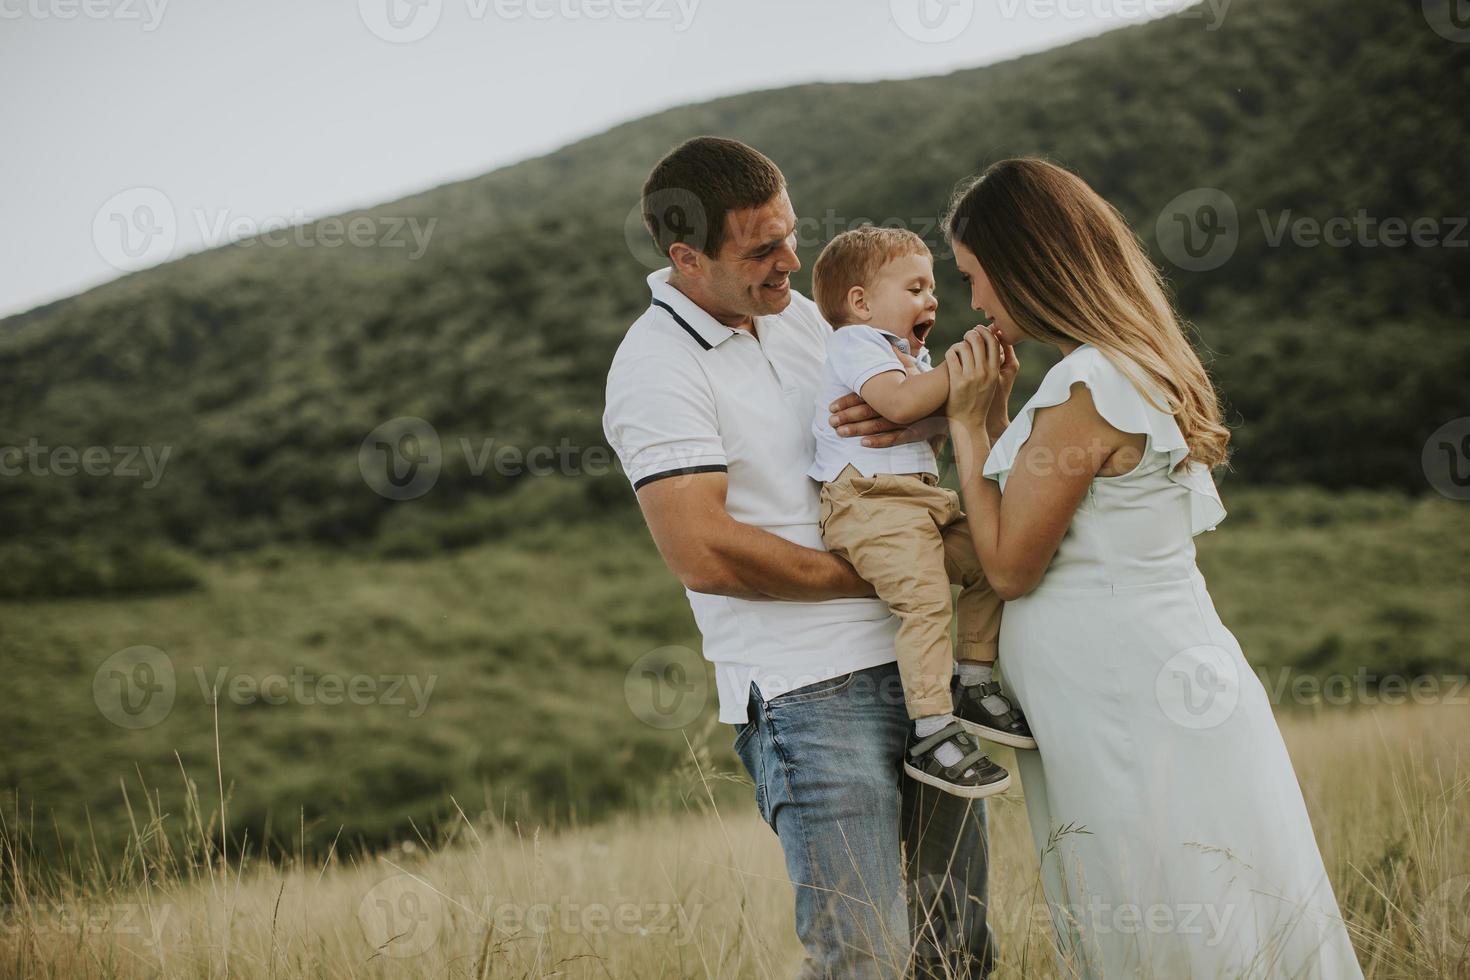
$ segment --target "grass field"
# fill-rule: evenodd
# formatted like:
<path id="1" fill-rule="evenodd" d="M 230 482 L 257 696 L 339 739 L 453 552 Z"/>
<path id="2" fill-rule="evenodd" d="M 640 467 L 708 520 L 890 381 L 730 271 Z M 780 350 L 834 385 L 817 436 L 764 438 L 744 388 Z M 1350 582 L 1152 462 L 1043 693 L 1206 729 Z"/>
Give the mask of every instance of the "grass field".
<path id="1" fill-rule="evenodd" d="M 775 845 L 755 822 L 726 731 L 713 724 L 714 699 L 685 600 L 636 521 L 522 532 L 511 538 L 419 560 L 283 549 L 200 563 L 202 589 L 148 598 L 0 602 L 0 661 L 11 695 L 0 723 L 6 843 L 6 962 L 36 971 L 68 949 L 102 972 L 150 963 L 106 931 L 90 940 L 62 931 L 45 901 L 63 910 L 167 899 L 191 930 L 160 952 L 186 976 L 219 968 L 228 949 L 239 976 L 295 970 L 416 972 L 391 957 L 354 957 L 361 930 L 337 906 L 394 862 L 431 860 L 427 867 L 465 869 L 442 887 L 473 896 L 632 894 L 695 902 L 707 911 L 690 943 L 638 942 L 613 929 L 595 942 L 491 938 L 492 960 L 453 942 L 437 948 L 453 974 L 493 960 L 498 975 L 535 975 L 557 958 L 597 952 L 568 971 L 636 958 L 654 975 L 782 975 L 791 953 Z M 1230 520 L 1197 542 L 1211 591 L 1289 727 L 1325 849 L 1368 954 L 1383 953 L 1380 976 L 1419 975 L 1413 909 L 1435 883 L 1470 871 L 1450 820 L 1463 826 L 1470 631 L 1463 620 L 1470 571 L 1463 559 L 1470 509 L 1436 497 L 1236 489 L 1225 485 Z M 1004 896 L 1029 895 L 1029 848 L 1007 803 L 995 829 Z M 579 877 L 515 878 L 520 853 L 585 865 Z M 644 682 L 652 674 L 679 682 L 674 716 L 649 710 Z M 282 901 L 274 938 L 260 932 L 255 902 L 268 892 Z M 235 856 L 228 871 L 204 858 L 203 839 Z M 755 890 L 743 912 L 729 906 L 735 882 Z"/>
<path id="2" fill-rule="evenodd" d="M 135 847 L 123 869 L 143 881 L 128 885 L 101 872 L 70 883 L 17 859 L 15 814 L 5 815 L 6 884 L 14 890 L 0 937 L 0 975 L 20 977 L 167 977 L 318 978 L 376 977 L 757 978 L 790 976 L 801 954 L 791 926 L 790 893 L 776 840 L 748 803 L 717 805 L 708 787 L 729 778 L 695 745 L 685 807 L 551 833 L 502 821 L 463 819 L 445 842 L 409 841 L 371 857 L 288 861 L 278 865 L 219 860 L 216 829 L 201 818 L 180 841 L 150 833 L 147 815 L 139 812 Z M 1290 718 L 1283 725 L 1334 885 L 1369 978 L 1450 978 L 1470 976 L 1470 890 L 1470 713 L 1459 707 L 1405 706 Z M 1001 978 L 1056 977 L 1037 889 L 1036 863 L 1018 792 L 992 803 L 992 921 L 1002 941 Z"/>
<path id="3" fill-rule="evenodd" d="M 213 783 L 217 723 L 232 832 L 286 853 L 379 847 L 457 819 L 451 795 L 474 816 L 483 810 L 537 821 L 598 818 L 644 804 L 686 754 L 676 722 L 712 718 L 714 693 L 697 655 L 699 640 L 683 596 L 635 518 L 630 522 L 539 531 L 426 559 L 390 561 L 335 552 L 264 552 L 202 565 L 204 589 L 150 598 L 0 602 L 0 662 L 10 694 L 1 722 L 0 786 L 46 829 L 36 844 L 56 855 L 94 849 L 116 855 L 129 836 L 123 793 L 153 794 L 167 814 L 181 813 L 188 777 Z M 1218 607 L 1283 710 L 1372 702 L 1386 676 L 1385 700 L 1443 701 L 1451 689 L 1416 693 L 1394 687 L 1470 674 L 1470 629 L 1463 617 L 1470 581 L 1462 543 L 1470 538 L 1470 509 L 1441 498 L 1413 499 L 1386 494 L 1328 495 L 1318 491 L 1235 491 L 1225 486 L 1230 519 L 1198 540 L 1202 564 Z M 648 658 L 687 669 L 678 717 L 656 717 L 635 702 Z M 173 685 L 137 716 L 122 709 L 171 678 Z M 118 654 L 141 647 L 151 663 L 118 663 Z M 719 738 L 713 756 L 722 767 L 736 764 Z"/>

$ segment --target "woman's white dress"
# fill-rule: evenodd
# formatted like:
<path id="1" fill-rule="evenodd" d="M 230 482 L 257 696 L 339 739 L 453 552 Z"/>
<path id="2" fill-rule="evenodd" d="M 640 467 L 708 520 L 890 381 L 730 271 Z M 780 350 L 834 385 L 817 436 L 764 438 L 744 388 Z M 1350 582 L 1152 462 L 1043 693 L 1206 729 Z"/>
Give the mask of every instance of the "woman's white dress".
<path id="1" fill-rule="evenodd" d="M 1101 416 L 1122 431 L 1147 435 L 1144 459 L 1127 475 L 1094 478 L 1038 588 L 1005 607 L 1000 644 L 1002 669 L 1010 691 L 1028 718 L 1040 751 L 1016 753 L 1065 976 L 1182 978 L 1291 977 L 1345 980 L 1362 976 L 1324 867 L 1301 792 L 1264 689 L 1216 612 L 1196 565 L 1193 538 L 1226 516 L 1209 472 L 1199 464 L 1173 469 L 1188 453 L 1174 417 L 1150 404 L 1119 367 L 1089 344 L 1060 360 L 991 451 L 983 472 L 1004 488 L 1038 409 L 1066 402 L 1075 383 L 1086 384 Z"/>

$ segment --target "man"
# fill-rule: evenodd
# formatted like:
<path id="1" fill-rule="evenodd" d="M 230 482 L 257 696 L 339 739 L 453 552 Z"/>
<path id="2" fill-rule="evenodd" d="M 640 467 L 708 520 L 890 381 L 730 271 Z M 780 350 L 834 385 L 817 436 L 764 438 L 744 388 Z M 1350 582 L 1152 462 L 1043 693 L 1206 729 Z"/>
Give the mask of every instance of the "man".
<path id="1" fill-rule="evenodd" d="M 942 794 L 901 776 L 899 765 L 909 725 L 895 661 L 896 620 L 847 563 L 822 548 L 817 484 L 805 475 L 813 459 L 812 414 L 830 330 L 810 300 L 792 291 L 796 220 L 781 171 L 761 153 L 738 142 L 701 136 L 676 147 L 655 166 L 643 188 L 644 221 L 670 267 L 648 276 L 653 305 L 628 330 L 609 371 L 604 430 L 633 484 L 649 529 L 665 561 L 684 584 L 717 680 L 721 720 L 736 726 L 735 748 L 755 783 L 757 806 L 780 840 L 796 894 L 796 929 L 807 953 L 802 977 L 862 978 L 899 976 L 911 968 L 924 976 L 984 976 L 992 954 L 985 914 L 987 864 L 984 804 Z M 860 406 L 842 416 L 891 444 L 897 427 Z"/>

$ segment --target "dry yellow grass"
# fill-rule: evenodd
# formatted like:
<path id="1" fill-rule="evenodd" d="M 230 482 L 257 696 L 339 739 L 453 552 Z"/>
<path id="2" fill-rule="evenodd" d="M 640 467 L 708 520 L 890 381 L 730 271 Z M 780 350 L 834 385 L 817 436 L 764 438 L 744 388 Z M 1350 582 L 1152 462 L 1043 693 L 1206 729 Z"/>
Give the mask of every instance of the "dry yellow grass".
<path id="1" fill-rule="evenodd" d="M 2 841 L 8 904 L 0 944 L 0 974 L 29 977 L 171 977 L 308 978 L 387 977 L 790 977 L 801 955 L 791 926 L 791 895 L 776 839 L 748 806 L 712 808 L 697 785 L 689 812 L 622 821 L 549 835 L 514 826 L 462 824 L 453 841 L 431 851 L 420 842 L 360 863 L 330 859 L 321 866 L 226 866 L 218 860 L 190 862 L 138 817 L 134 866 L 149 869 L 141 886 L 69 881 L 25 863 L 13 814 L 7 815 Z M 1470 713 L 1462 706 L 1386 708 L 1285 719 L 1283 725 L 1335 886 L 1366 973 L 1374 979 L 1470 976 L 1470 835 Z M 1003 942 L 1002 978 L 1054 976 L 1044 915 L 1036 905 L 1036 865 L 1020 799 L 1014 795 L 992 805 L 993 919 Z M 195 819 L 196 854 L 219 832 Z"/>

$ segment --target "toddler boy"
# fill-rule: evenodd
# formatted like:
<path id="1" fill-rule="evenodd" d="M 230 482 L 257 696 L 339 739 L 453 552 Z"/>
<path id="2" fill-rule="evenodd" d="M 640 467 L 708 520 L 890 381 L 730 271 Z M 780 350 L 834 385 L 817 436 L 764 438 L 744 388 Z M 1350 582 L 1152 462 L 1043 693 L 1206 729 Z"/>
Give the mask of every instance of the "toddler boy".
<path id="1" fill-rule="evenodd" d="M 1026 750 L 1037 747 L 1024 718 L 1006 699 L 994 677 L 1002 604 L 984 577 L 957 494 L 938 485 L 937 459 L 929 443 L 913 442 L 880 449 L 861 446 L 861 437 L 841 437 L 828 423 L 828 405 L 849 392 L 857 392 L 876 412 L 897 423 L 914 423 L 940 410 L 948 398 L 948 370 L 931 367 L 924 340 L 932 329 L 937 306 L 931 253 L 921 238 L 907 230 L 866 226 L 837 235 L 825 248 L 814 266 L 814 299 L 832 328 L 814 425 L 817 455 L 808 475 L 823 482 L 819 523 L 827 549 L 849 561 L 898 617 L 897 659 L 912 728 L 906 748 L 903 768 L 912 778 L 959 796 L 978 798 L 1005 791 L 1011 776 L 982 752 L 975 737 Z M 951 582 L 958 583 L 958 651 L 950 651 Z M 958 660 L 958 684 L 952 682 Z"/>

